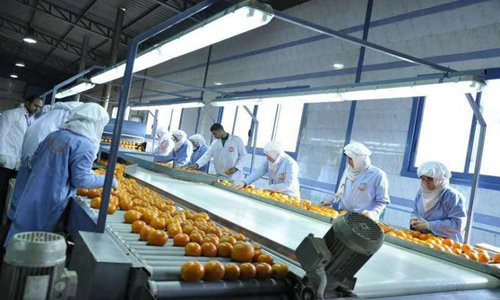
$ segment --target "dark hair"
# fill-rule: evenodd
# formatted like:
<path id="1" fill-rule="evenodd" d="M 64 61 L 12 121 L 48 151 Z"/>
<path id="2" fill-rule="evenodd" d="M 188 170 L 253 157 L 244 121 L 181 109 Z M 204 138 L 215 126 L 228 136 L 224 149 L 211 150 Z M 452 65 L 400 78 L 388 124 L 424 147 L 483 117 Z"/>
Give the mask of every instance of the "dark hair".
<path id="1" fill-rule="evenodd" d="M 37 95 L 33 95 L 29 96 L 26 100 L 26 102 L 32 103 L 34 101 L 38 99 L 42 100 L 41 99 L 41 97 Z"/>
<path id="2" fill-rule="evenodd" d="M 224 130 L 223 126 L 219 123 L 215 123 L 211 126 L 210 130 L 211 132 L 219 130 Z"/>

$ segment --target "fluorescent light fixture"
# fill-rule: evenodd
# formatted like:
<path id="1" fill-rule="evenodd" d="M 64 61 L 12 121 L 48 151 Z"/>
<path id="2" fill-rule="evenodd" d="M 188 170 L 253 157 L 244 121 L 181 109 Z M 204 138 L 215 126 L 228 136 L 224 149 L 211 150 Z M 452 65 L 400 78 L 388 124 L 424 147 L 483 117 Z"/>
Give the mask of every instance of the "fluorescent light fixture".
<path id="1" fill-rule="evenodd" d="M 340 63 L 335 63 L 332 65 L 333 69 L 337 70 L 342 69 L 344 68 L 344 64 Z"/>
<path id="2" fill-rule="evenodd" d="M 34 44 L 38 42 L 37 41 L 35 37 L 34 32 L 32 28 L 29 28 L 26 33 L 23 39 L 23 41 L 30 44 Z"/>
<path id="3" fill-rule="evenodd" d="M 224 84 L 221 82 L 214 82 L 214 85 L 219 86 Z"/>
<path id="4" fill-rule="evenodd" d="M 262 26 L 270 22 L 273 17 L 272 9 L 267 5 L 262 4 L 255 1 L 243 1 L 188 30 L 143 52 L 136 57 L 133 70 L 134 73 L 157 65 L 169 60 L 203 48 Z M 90 78 L 91 82 L 98 84 L 102 84 L 123 77 L 125 70 L 126 63 L 123 62 Z"/>
<path id="5" fill-rule="evenodd" d="M 192 99 L 185 99 L 179 98 L 181 99 L 168 99 L 151 101 L 147 103 L 143 104 L 138 104 L 130 107 L 131 110 L 154 110 L 168 107 L 172 108 L 176 107 L 181 108 L 192 108 L 201 107 L 205 106 L 204 102 L 198 98 Z"/>
<path id="6" fill-rule="evenodd" d="M 25 63 L 23 61 L 19 61 L 15 63 L 15 66 L 20 67 L 25 67 Z"/>
<path id="7" fill-rule="evenodd" d="M 18 75 L 14 74 L 11 74 L 10 77 L 16 79 L 18 78 Z"/>
<path id="8" fill-rule="evenodd" d="M 281 92 L 240 96 L 229 96 L 216 98 L 211 102 L 211 106 L 253 105 L 262 103 L 269 104 L 304 103 L 316 103 L 365 100 L 405 98 L 434 95 L 447 96 L 451 94 L 458 94 L 475 93 L 481 90 L 484 85 L 484 81 L 474 76 L 457 76 L 453 77 L 433 76 L 422 76 L 422 77 L 361 83 L 357 84 L 317 88 L 305 88 L 297 91 L 286 93 Z"/>
<path id="9" fill-rule="evenodd" d="M 62 91 L 57 93 L 55 96 L 58 99 L 64 98 L 70 96 L 71 96 L 91 89 L 96 86 L 92 83 L 86 82 L 82 82 Z"/>

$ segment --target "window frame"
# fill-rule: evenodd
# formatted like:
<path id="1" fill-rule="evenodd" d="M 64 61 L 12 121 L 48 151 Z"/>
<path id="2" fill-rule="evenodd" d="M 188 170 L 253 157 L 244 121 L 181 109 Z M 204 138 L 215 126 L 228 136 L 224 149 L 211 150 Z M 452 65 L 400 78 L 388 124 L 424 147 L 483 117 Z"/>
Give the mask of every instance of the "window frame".
<path id="1" fill-rule="evenodd" d="M 425 97 L 414 97 L 412 107 L 404 155 L 401 176 L 413 178 L 418 178 L 417 173 L 417 169 L 415 166 L 416 153 L 419 141 L 422 117 L 425 106 Z M 473 179 L 473 173 L 469 172 L 471 164 L 471 159 L 474 146 L 474 139 L 476 132 L 480 128 L 477 124 L 476 119 L 473 115 L 469 132 L 469 139 L 463 172 L 451 172 L 452 176 L 450 182 L 454 184 L 470 186 Z M 479 187 L 485 189 L 500 190 L 500 176 L 480 175 L 479 182 Z M 500 79 L 500 69 L 496 69 L 486 73 L 485 80 L 494 79 Z M 481 99 L 481 91 L 475 95 L 475 101 L 479 106 Z M 463 101 L 467 101 L 464 94 Z"/>

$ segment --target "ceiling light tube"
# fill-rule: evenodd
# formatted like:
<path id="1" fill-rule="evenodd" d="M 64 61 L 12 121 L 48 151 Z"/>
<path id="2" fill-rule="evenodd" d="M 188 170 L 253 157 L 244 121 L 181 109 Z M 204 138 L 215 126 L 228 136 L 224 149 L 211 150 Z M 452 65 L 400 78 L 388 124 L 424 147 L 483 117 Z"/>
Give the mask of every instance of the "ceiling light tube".
<path id="1" fill-rule="evenodd" d="M 397 80 L 391 80 L 348 85 L 337 86 L 322 88 L 314 88 L 304 89 L 300 92 L 278 93 L 272 93 L 256 95 L 218 97 L 211 101 L 211 106 L 253 105 L 262 103 L 269 104 L 308 103 L 317 103 L 347 101 L 406 98 L 436 95 L 446 96 L 452 94 L 458 94 L 475 93 L 481 90 L 485 83 L 480 78 L 473 76 L 461 76 L 451 77 L 435 76 L 432 78 L 422 76 L 421 78 L 413 78 Z"/>
<path id="2" fill-rule="evenodd" d="M 153 110 L 170 107 L 171 108 L 177 107 L 178 108 L 192 108 L 203 107 L 205 106 L 204 102 L 198 99 L 167 99 L 163 100 L 157 100 L 142 104 L 138 104 L 130 107 L 131 110 Z"/>
<path id="3" fill-rule="evenodd" d="M 134 64 L 133 73 L 138 72 L 157 65 L 172 59 L 203 48 L 238 35 L 265 25 L 270 22 L 273 17 L 272 9 L 267 5 L 259 3 L 255 1 L 243 1 L 188 30 L 143 52 L 136 57 Z M 98 84 L 102 84 L 123 77 L 126 63 L 122 62 L 92 77 L 91 82 Z"/>
<path id="4" fill-rule="evenodd" d="M 82 82 L 62 91 L 57 93 L 55 96 L 55 98 L 59 99 L 74 95 L 91 89 L 95 87 L 95 84 L 87 82 Z"/>

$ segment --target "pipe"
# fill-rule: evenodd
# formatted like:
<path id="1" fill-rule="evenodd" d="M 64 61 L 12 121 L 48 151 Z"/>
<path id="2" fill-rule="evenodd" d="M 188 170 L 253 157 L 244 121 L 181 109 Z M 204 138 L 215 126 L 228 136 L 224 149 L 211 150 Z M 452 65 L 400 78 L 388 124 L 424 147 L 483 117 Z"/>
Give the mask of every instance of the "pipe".
<path id="1" fill-rule="evenodd" d="M 480 126 L 480 131 L 476 155 L 474 173 L 471 184 L 471 191 L 469 200 L 468 204 L 467 219 L 466 223 L 465 232 L 464 243 L 469 243 L 471 235 L 471 231 L 473 222 L 473 217 L 475 205 L 475 198 L 477 189 L 478 189 L 480 177 L 480 172 L 482 160 L 487 125 L 477 104 L 471 94 L 466 94 L 467 99 L 476 119 Z"/>
<path id="2" fill-rule="evenodd" d="M 252 279 L 254 280 L 242 281 L 234 281 L 230 282 L 226 281 L 214 282 L 209 282 L 191 283 L 175 281 L 163 282 L 149 281 L 149 285 L 150 291 L 154 291 L 154 296 L 158 299 L 200 298 L 212 297 L 216 298 L 229 297 L 238 297 L 254 295 L 261 297 L 266 294 L 284 294 L 286 290 L 286 284 L 282 281 L 278 281 L 274 279 L 260 280 Z"/>
<path id="3" fill-rule="evenodd" d="M 117 9 L 114 27 L 111 45 L 110 61 L 110 65 L 116 64 L 118 56 L 118 47 L 120 40 L 120 35 L 122 31 L 123 21 L 124 20 L 125 8 L 121 7 Z M 108 107 L 112 89 L 112 85 L 109 83 L 105 85 L 102 94 L 103 99 L 104 97 L 103 106 L 107 111 Z"/>

